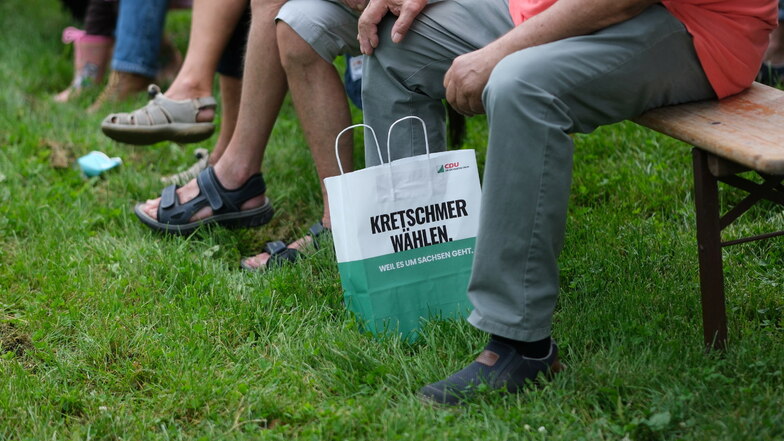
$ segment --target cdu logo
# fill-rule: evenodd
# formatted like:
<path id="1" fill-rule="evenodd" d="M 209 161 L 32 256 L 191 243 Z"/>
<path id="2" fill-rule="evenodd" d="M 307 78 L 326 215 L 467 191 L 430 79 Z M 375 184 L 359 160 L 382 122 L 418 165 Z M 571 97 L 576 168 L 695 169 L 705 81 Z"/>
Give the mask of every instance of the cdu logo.
<path id="1" fill-rule="evenodd" d="M 437 173 L 443 173 L 447 171 L 455 170 L 463 168 L 468 168 L 466 167 L 460 167 L 460 163 L 458 162 L 452 162 L 442 165 L 437 171 Z"/>

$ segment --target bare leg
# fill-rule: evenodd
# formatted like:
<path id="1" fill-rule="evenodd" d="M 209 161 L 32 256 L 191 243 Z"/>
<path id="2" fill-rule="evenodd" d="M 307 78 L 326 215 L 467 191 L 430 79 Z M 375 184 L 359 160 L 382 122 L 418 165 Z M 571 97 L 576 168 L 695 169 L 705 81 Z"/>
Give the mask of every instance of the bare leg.
<path id="1" fill-rule="evenodd" d="M 277 26 L 278 43 L 282 62 L 287 76 L 292 99 L 313 157 L 321 185 L 324 204 L 322 222 L 327 229 L 331 227 L 327 194 L 323 182 L 324 178 L 338 175 L 339 171 L 334 149 L 334 139 L 340 131 L 351 124 L 351 117 L 342 82 L 334 66 L 326 61 L 286 23 L 280 21 Z M 345 172 L 353 171 L 353 141 L 350 134 L 345 134 L 340 141 L 339 148 L 341 161 Z M 245 260 L 246 265 L 254 267 L 265 266 L 270 254 L 262 253 Z M 293 242 L 288 248 L 298 249 L 310 242 L 311 238 L 307 237 Z"/>
<path id="2" fill-rule="evenodd" d="M 161 182 L 168 185 L 174 183 L 178 184 L 187 182 L 199 174 L 206 166 L 215 164 L 225 151 L 235 131 L 241 93 L 242 79 L 226 75 L 220 75 L 222 114 L 221 128 L 218 139 L 211 154 L 207 149 L 200 148 L 196 150 L 197 162 L 181 172 L 161 178 Z M 214 110 L 210 109 L 211 115 Z"/>
<path id="3" fill-rule="evenodd" d="M 279 22 L 277 28 L 281 58 L 287 77 L 294 105 L 312 154 L 321 185 L 324 204 L 323 221 L 325 226 L 330 227 L 328 201 L 323 179 L 340 174 L 334 149 L 334 139 L 340 131 L 351 124 L 351 117 L 344 88 L 339 75 L 334 66 L 319 56 L 287 23 Z M 353 140 L 350 134 L 346 134 L 340 139 L 339 150 L 344 172 L 353 171 Z"/>
<path id="4" fill-rule="evenodd" d="M 212 95 L 213 80 L 219 59 L 235 27 L 248 4 L 248 0 L 194 0 L 190 34 L 188 49 L 182 67 L 177 76 L 169 88 L 164 94 L 168 98 L 178 100 L 208 96 Z M 215 112 L 211 109 L 201 111 L 197 118 L 198 121 L 212 121 Z"/>
<path id="5" fill-rule="evenodd" d="M 267 143 L 287 90 L 286 78 L 279 59 L 274 18 L 285 0 L 252 0 L 252 21 L 248 42 L 242 86 L 242 97 L 235 131 L 224 153 L 215 164 L 214 168 L 217 178 L 226 189 L 236 189 L 246 182 L 248 178 L 259 171 Z M 176 191 L 181 202 L 188 201 L 200 193 L 195 179 Z M 262 195 L 246 201 L 241 208 L 246 209 L 261 206 L 266 198 Z M 148 201 L 143 209 L 152 217 L 156 218 L 159 199 Z M 202 219 L 211 215 L 211 210 L 209 206 L 202 209 L 193 216 L 192 220 Z"/>
<path id="6" fill-rule="evenodd" d="M 214 165 L 224 153 L 234 133 L 237 121 L 239 110 L 242 85 L 242 80 L 231 76 L 221 75 L 220 80 L 222 111 L 221 131 L 213 151 L 210 155 L 210 164 Z"/>

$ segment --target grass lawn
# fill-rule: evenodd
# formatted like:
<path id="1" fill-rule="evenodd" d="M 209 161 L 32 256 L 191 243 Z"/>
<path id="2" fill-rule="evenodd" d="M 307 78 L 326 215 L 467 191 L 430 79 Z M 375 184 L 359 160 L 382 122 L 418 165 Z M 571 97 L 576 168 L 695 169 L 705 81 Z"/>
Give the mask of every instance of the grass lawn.
<path id="1" fill-rule="evenodd" d="M 247 231 L 205 229 L 188 238 L 162 237 L 143 226 L 132 214 L 133 203 L 155 196 L 163 188 L 158 179 L 191 162 L 194 148 L 211 146 L 215 138 L 199 145 L 135 147 L 109 141 L 98 129 L 104 113 L 84 114 L 97 90 L 63 106 L 50 100 L 71 78 L 71 49 L 59 43 L 59 33 L 70 21 L 55 0 L 4 0 L 0 5 L 0 199 L 0 440 L 120 439 L 509 440 L 780 440 L 784 438 L 784 252 L 781 239 L 733 247 L 725 252 L 730 341 L 724 356 L 703 353 L 689 148 L 627 122 L 576 138 L 575 170 L 565 249 L 561 258 L 562 291 L 553 329 L 569 369 L 544 387 L 517 395 L 490 393 L 459 409 L 424 406 L 416 397 L 415 390 L 466 365 L 483 345 L 486 337 L 463 322 L 429 323 L 417 344 L 363 335 L 344 307 L 334 256 L 328 246 L 298 265 L 259 275 L 240 271 L 239 258 L 256 253 L 267 240 L 296 237 L 320 215 L 320 193 L 314 168 L 292 107 L 287 102 L 270 141 L 264 172 L 278 214 L 269 226 Z M 70 163 L 93 149 L 124 158 L 122 166 L 101 178 L 85 179 Z M 727 236 L 784 228 L 782 210 L 752 210 Z M 484 157 L 486 128 L 481 117 L 470 120 L 467 146 Z M 188 12 L 176 12 L 166 25 L 183 49 L 189 26 Z M 144 102 L 141 97 L 111 110 L 128 110 Z M 736 201 L 741 194 L 725 190 L 723 198 Z M 361 161 L 360 141 L 357 137 L 356 160 Z"/>

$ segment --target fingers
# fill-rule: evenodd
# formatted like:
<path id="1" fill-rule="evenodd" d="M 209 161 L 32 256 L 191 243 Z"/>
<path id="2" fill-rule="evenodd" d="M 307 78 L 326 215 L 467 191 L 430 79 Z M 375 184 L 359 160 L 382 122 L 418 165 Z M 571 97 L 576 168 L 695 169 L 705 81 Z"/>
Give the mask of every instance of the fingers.
<path id="1" fill-rule="evenodd" d="M 454 109 L 463 115 L 469 117 L 485 113 L 482 101 L 480 96 L 472 94 L 465 94 L 457 93 L 456 95 L 454 104 L 450 102 Z"/>
<path id="2" fill-rule="evenodd" d="M 450 67 L 444 78 L 445 98 L 450 105 L 459 113 L 466 116 L 472 116 L 470 109 L 466 104 L 464 95 L 460 90 L 459 77 L 455 72 L 454 68 Z"/>
<path id="3" fill-rule="evenodd" d="M 474 111 L 467 95 L 458 90 L 452 82 L 446 90 L 446 100 L 457 112 L 465 116 L 472 116 L 478 113 Z"/>
<path id="4" fill-rule="evenodd" d="M 481 98 L 481 90 L 477 92 L 468 88 L 459 81 L 459 76 L 450 68 L 447 72 L 444 78 L 445 97 L 448 103 L 459 113 L 465 116 L 472 116 L 484 113 L 484 107 Z"/>
<path id="5" fill-rule="evenodd" d="M 481 97 L 481 93 L 477 95 L 472 95 L 468 103 L 471 114 L 467 116 L 472 116 L 486 113 L 485 111 Z"/>
<path id="6" fill-rule="evenodd" d="M 445 75 L 444 80 L 445 98 L 449 104 L 459 112 L 459 110 L 455 107 L 456 97 L 456 89 L 454 86 L 452 69 L 450 68 Z"/>
<path id="7" fill-rule="evenodd" d="M 471 106 L 467 96 L 463 94 L 457 93 L 454 104 L 450 103 L 459 113 L 468 117 L 473 116 L 476 114 L 471 110 Z"/>
<path id="8" fill-rule="evenodd" d="M 348 1 L 357 1 L 368 2 L 359 20 L 359 30 L 358 37 L 361 53 L 371 55 L 379 43 L 378 32 L 378 24 L 388 11 L 398 16 L 392 28 L 391 37 L 393 42 L 400 43 L 410 28 L 415 19 L 427 4 L 427 0 L 344 0 Z"/>
<path id="9" fill-rule="evenodd" d="M 399 43 L 404 38 L 411 26 L 414 20 L 422 10 L 427 3 L 416 0 L 407 0 L 402 3 L 398 18 L 393 26 L 391 36 L 393 43 Z"/>
<path id="10" fill-rule="evenodd" d="M 371 55 L 378 44 L 378 24 L 387 12 L 388 8 L 383 0 L 375 0 L 369 2 L 359 19 L 358 28 L 358 37 L 361 52 L 366 55 Z"/>

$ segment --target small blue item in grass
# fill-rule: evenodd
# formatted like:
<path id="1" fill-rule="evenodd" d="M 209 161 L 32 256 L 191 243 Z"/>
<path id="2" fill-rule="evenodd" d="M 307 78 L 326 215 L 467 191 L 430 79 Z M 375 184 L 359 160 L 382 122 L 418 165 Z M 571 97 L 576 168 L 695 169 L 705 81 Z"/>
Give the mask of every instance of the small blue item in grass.
<path id="1" fill-rule="evenodd" d="M 105 153 L 98 151 L 93 151 L 77 159 L 79 166 L 84 174 L 88 177 L 92 177 L 100 175 L 104 171 L 111 169 L 121 164 L 122 162 L 121 158 L 117 157 L 110 158 Z"/>

